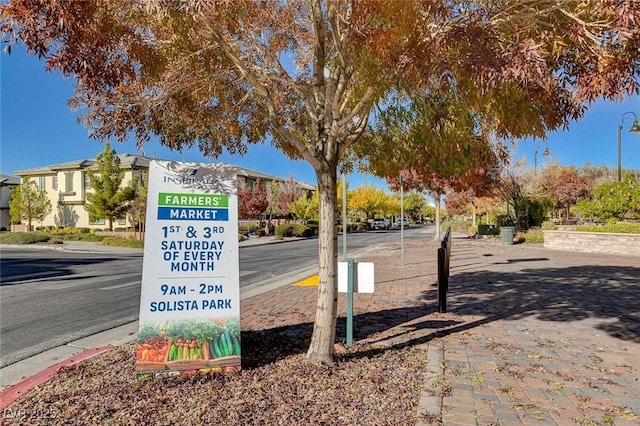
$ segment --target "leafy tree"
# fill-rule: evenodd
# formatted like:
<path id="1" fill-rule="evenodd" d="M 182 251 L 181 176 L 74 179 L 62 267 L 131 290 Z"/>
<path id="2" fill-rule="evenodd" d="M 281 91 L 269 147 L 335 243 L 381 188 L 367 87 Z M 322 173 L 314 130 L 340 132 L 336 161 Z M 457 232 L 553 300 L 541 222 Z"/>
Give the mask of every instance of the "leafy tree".
<path id="1" fill-rule="evenodd" d="M 294 177 L 290 177 L 284 184 L 282 190 L 281 199 L 281 203 L 282 207 L 286 213 L 291 213 L 291 204 L 301 196 L 302 192 L 298 186 L 296 181 Z"/>
<path id="2" fill-rule="evenodd" d="M 57 227 L 70 227 L 74 228 L 76 226 L 79 216 L 71 206 L 65 205 L 58 205 L 57 210 L 58 214 L 54 216 L 54 222 Z"/>
<path id="3" fill-rule="evenodd" d="M 349 184 L 347 181 L 344 188 L 346 194 L 343 193 L 343 183 L 344 182 L 341 178 L 338 182 L 336 189 L 336 195 L 338 202 L 338 207 L 337 205 L 338 210 L 339 220 L 340 225 L 344 224 L 343 211 L 343 199 L 345 195 L 347 199 L 347 210 L 346 215 L 348 220 L 349 218 L 357 220 L 358 216 L 354 212 L 349 209 L 348 201 L 349 195 Z"/>
<path id="4" fill-rule="evenodd" d="M 628 175 L 623 181 L 619 182 L 615 181 L 601 184 L 597 186 L 593 189 L 593 198 L 589 200 L 586 199 L 578 201 L 577 206 L 578 212 L 585 217 L 590 218 L 595 218 L 607 221 L 617 221 L 621 220 L 627 216 L 631 218 L 640 219 L 640 183 L 637 178 Z"/>
<path id="5" fill-rule="evenodd" d="M 492 143 L 488 136 L 478 131 L 478 117 L 467 109 L 453 93 L 446 96 L 437 95 L 433 98 L 424 96 L 407 104 L 391 107 L 384 111 L 373 136 L 367 145 L 360 145 L 355 148 L 366 162 L 365 170 L 385 179 L 392 185 L 392 189 L 399 188 L 398 181 L 400 174 L 406 178 L 408 186 L 430 190 L 437 188 L 441 195 L 448 190 L 463 191 L 478 186 L 498 171 L 507 155 L 504 145 Z"/>
<path id="6" fill-rule="evenodd" d="M 552 201 L 556 210 L 564 212 L 565 219 L 569 219 L 569 209 L 576 204 L 579 200 L 587 198 L 593 188 L 594 178 L 591 176 L 579 175 L 577 167 L 547 167 L 543 173 L 543 190 Z"/>
<path id="7" fill-rule="evenodd" d="M 445 193 L 473 190 L 480 196 L 495 184 L 502 163 L 507 158 L 503 145 L 494 146 L 486 135 L 478 132 L 475 115 L 460 104 L 459 99 L 450 95 L 431 98 L 424 96 L 417 102 L 385 111 L 386 115 L 373 142 L 376 147 L 366 155 L 369 170 L 378 176 L 385 177 L 393 190 L 400 187 L 400 178 L 405 189 L 411 188 L 432 193 L 437 203 L 436 222 L 440 220 L 440 200 Z M 440 239 L 440 227 L 437 225 L 434 239 Z M 390 150 L 388 141 L 398 141 L 395 148 Z M 401 158 L 399 162 L 393 159 Z"/>
<path id="8" fill-rule="evenodd" d="M 267 198 L 268 204 L 265 212 L 271 216 L 283 216 L 286 212 L 283 206 L 283 198 L 282 183 L 276 180 L 272 180 L 269 184 L 267 188 Z"/>
<path id="9" fill-rule="evenodd" d="M 500 212 L 504 209 L 504 202 L 500 198 L 496 196 L 490 197 L 478 197 L 476 200 L 476 210 L 477 214 L 482 215 L 486 215 L 485 223 L 490 224 L 496 224 L 495 220 Z"/>
<path id="10" fill-rule="evenodd" d="M 618 98 L 638 90 L 638 54 L 640 10 L 631 2 L 579 0 L 414 2 L 390 0 L 348 1 L 309 0 L 296 2 L 239 0 L 226 2 L 107 1 L 77 1 L 37 2 L 18 0 L 0 6 L 3 34 L 10 44 L 22 40 L 29 51 L 47 59 L 47 67 L 77 79 L 76 94 L 69 106 L 86 110 L 85 120 L 97 138 L 135 136 L 142 145 L 155 133 L 164 145 L 181 150 L 196 144 L 206 155 L 216 156 L 225 149 L 232 154 L 243 154 L 251 144 L 269 141 L 293 157 L 306 159 L 316 172 L 320 196 L 319 282 L 316 318 L 307 360 L 332 363 L 337 317 L 337 272 L 336 185 L 338 164 L 350 154 L 359 158 L 386 144 L 398 144 L 398 139 L 382 139 L 378 146 L 372 144 L 379 122 L 385 119 L 380 111 L 406 104 L 408 98 L 446 99 L 453 109 L 454 127 L 460 131 L 464 110 L 473 110 L 472 126 L 499 138 L 540 136 L 581 116 L 584 104 L 600 97 Z M 472 151 L 487 144 L 469 141 L 469 126 L 463 128 L 464 139 L 455 139 L 456 131 L 446 131 L 427 149 L 420 151 L 418 138 L 394 160 L 423 157 L 442 145 L 443 153 Z M 456 168 L 438 173 L 446 179 L 457 173 Z M 438 120 L 430 127 L 437 129 L 444 121 Z"/>
<path id="11" fill-rule="evenodd" d="M 37 220 L 42 221 L 51 211 L 51 202 L 47 199 L 45 190 L 40 190 L 36 182 L 31 180 L 29 177 L 25 177 L 22 182 L 11 191 L 11 199 L 9 202 L 9 208 L 11 221 L 15 223 L 27 222 L 29 231 L 32 225 L 32 220 Z"/>
<path id="12" fill-rule="evenodd" d="M 265 184 L 263 183 L 261 179 L 257 179 L 251 186 L 241 183 L 238 187 L 238 213 L 241 218 L 258 218 L 265 212 L 268 206 L 267 192 Z"/>
<path id="13" fill-rule="evenodd" d="M 449 185 L 455 184 L 453 180 L 446 180 L 433 171 L 409 169 L 400 171 L 399 175 L 389 176 L 386 179 L 392 190 L 397 191 L 402 184 L 403 190 L 413 189 L 417 191 L 426 192 L 432 195 L 436 203 L 435 210 L 435 217 L 436 231 L 434 234 L 434 240 L 440 240 L 440 214 L 442 197 L 450 187 Z"/>
<path id="14" fill-rule="evenodd" d="M 364 217 L 365 220 L 373 217 L 377 214 L 383 216 L 389 213 L 392 202 L 389 195 L 383 190 L 369 184 L 365 184 L 355 188 L 348 193 L 347 202 L 348 209 L 357 213 Z"/>
<path id="15" fill-rule="evenodd" d="M 503 201 L 506 202 L 506 213 L 502 221 L 504 223 L 498 223 L 498 225 L 505 225 L 505 223 L 513 221 L 512 226 L 516 226 L 520 228 L 526 228 L 523 222 L 523 214 L 528 198 L 524 188 L 524 182 L 523 175 L 517 173 L 512 170 L 504 170 L 501 180 L 501 184 L 497 187 L 497 192 Z"/>
<path id="16" fill-rule="evenodd" d="M 130 208 L 130 202 L 135 198 L 136 192 L 136 184 L 135 179 L 126 186 L 121 187 L 124 179 L 124 171 L 120 167 L 120 160 L 113 149 L 111 149 L 109 142 L 106 142 L 104 150 L 96 158 L 98 173 L 91 171 L 88 172 L 92 192 L 88 192 L 86 196 L 87 201 L 85 207 L 89 215 L 90 220 L 94 221 L 105 218 L 109 221 L 109 230 L 113 232 L 113 222 L 118 219 L 121 219 L 125 217 Z"/>
<path id="17" fill-rule="evenodd" d="M 412 217 L 418 217 L 426 206 L 426 202 L 424 194 L 413 191 L 404 195 L 404 211 Z"/>
<path id="18" fill-rule="evenodd" d="M 425 206 L 421 209 L 420 214 L 421 218 L 435 218 L 436 214 L 436 207 L 429 204 L 425 204 Z"/>
<path id="19" fill-rule="evenodd" d="M 448 193 L 445 199 L 445 206 L 448 215 L 466 215 L 470 213 L 474 213 L 474 226 L 475 224 L 475 211 L 473 191 L 468 190 L 461 192 L 452 192 Z"/>
<path id="20" fill-rule="evenodd" d="M 290 212 L 296 217 L 306 223 L 310 220 L 314 219 L 318 217 L 319 205 L 319 196 L 317 190 L 311 195 L 303 194 L 290 205 Z"/>

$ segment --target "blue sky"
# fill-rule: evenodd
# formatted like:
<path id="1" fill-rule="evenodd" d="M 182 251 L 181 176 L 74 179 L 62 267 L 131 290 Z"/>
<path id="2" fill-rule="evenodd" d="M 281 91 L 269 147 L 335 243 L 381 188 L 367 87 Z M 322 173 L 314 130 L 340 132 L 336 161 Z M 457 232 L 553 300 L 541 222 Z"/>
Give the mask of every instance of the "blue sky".
<path id="1" fill-rule="evenodd" d="M 66 101 L 73 96 L 73 80 L 63 78 L 57 74 L 44 71 L 43 62 L 32 55 L 26 55 L 22 46 L 16 46 L 10 55 L 0 54 L 0 109 L 0 173 L 12 175 L 15 171 L 44 166 L 67 161 L 92 158 L 103 150 L 103 143 L 88 137 L 88 130 L 76 122 L 77 114 L 69 111 Z M 542 167 L 546 162 L 553 161 L 565 165 L 581 166 L 587 163 L 617 167 L 617 129 L 625 112 L 630 111 L 640 117 L 640 98 L 634 95 L 621 103 L 599 102 L 593 104 L 582 119 L 571 124 L 569 130 L 550 133 L 547 141 L 519 141 L 514 153 L 517 159 L 525 157 L 532 169 L 534 165 L 534 152 L 538 150 L 538 168 Z M 250 147 L 248 155 L 242 157 L 223 154 L 217 161 L 230 163 L 282 177 L 294 176 L 299 181 L 315 184 L 315 176 L 311 167 L 304 161 L 292 161 L 268 145 Z M 633 122 L 633 114 L 625 114 L 622 136 L 622 167 L 640 169 L 640 135 L 626 132 Z M 167 159 L 203 162 L 215 161 L 202 156 L 196 148 L 188 149 L 181 153 L 169 150 L 154 140 L 145 146 L 145 155 Z M 382 180 L 373 177 L 360 175 L 349 175 L 350 188 L 366 182 L 382 187 L 387 187 Z M 114 141 L 111 146 L 119 153 L 139 153 L 134 142 L 120 143 Z M 547 145 L 552 154 L 549 158 L 541 155 Z"/>

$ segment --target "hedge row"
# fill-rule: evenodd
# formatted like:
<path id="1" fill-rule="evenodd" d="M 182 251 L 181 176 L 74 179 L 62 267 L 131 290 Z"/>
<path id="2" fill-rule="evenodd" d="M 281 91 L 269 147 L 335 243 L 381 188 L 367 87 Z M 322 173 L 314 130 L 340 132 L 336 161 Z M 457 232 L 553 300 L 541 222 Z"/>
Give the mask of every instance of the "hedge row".
<path id="1" fill-rule="evenodd" d="M 314 229 L 308 226 L 300 224 L 294 224 L 287 223 L 279 225 L 275 228 L 275 235 L 281 237 L 310 237 L 314 235 Z"/>

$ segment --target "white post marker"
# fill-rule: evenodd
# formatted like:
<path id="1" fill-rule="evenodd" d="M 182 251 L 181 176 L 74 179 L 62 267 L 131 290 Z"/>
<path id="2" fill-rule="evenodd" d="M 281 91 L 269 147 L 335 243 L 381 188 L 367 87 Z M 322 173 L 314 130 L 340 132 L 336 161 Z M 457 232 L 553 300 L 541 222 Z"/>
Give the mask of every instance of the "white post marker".
<path id="1" fill-rule="evenodd" d="M 223 371 L 240 369 L 240 309 L 237 200 L 237 173 L 235 167 L 224 164 L 216 164 L 150 161 L 149 180 L 139 323 L 138 343 L 136 353 L 136 372 L 139 379 L 152 374 L 177 372 L 186 370 Z"/>
<path id="2" fill-rule="evenodd" d="M 356 263 L 353 259 L 349 259 L 345 262 L 338 262 L 338 292 L 347 292 L 347 308 L 346 331 L 346 346 L 351 348 L 353 337 L 353 296 L 354 292 L 363 293 L 374 293 L 374 264 L 369 262 Z"/>
<path id="3" fill-rule="evenodd" d="M 374 293 L 374 263 L 370 262 L 354 262 L 353 292 L 358 293 Z M 338 262 L 338 291 L 345 294 L 348 290 L 348 262 Z"/>

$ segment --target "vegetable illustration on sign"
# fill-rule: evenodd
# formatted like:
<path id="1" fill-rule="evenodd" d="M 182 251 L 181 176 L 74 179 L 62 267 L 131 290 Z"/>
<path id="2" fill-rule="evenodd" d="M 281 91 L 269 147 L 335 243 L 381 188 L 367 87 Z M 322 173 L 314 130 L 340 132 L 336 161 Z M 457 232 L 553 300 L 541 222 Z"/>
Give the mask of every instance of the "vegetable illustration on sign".
<path id="1" fill-rule="evenodd" d="M 224 371 L 240 369 L 241 341 L 239 315 L 239 267 L 237 233 L 237 218 L 236 169 L 228 165 L 151 161 L 150 168 L 147 213 L 148 222 L 145 243 L 140 310 L 140 323 L 136 353 L 136 372 L 140 378 L 153 374 L 181 371 L 208 370 Z"/>

